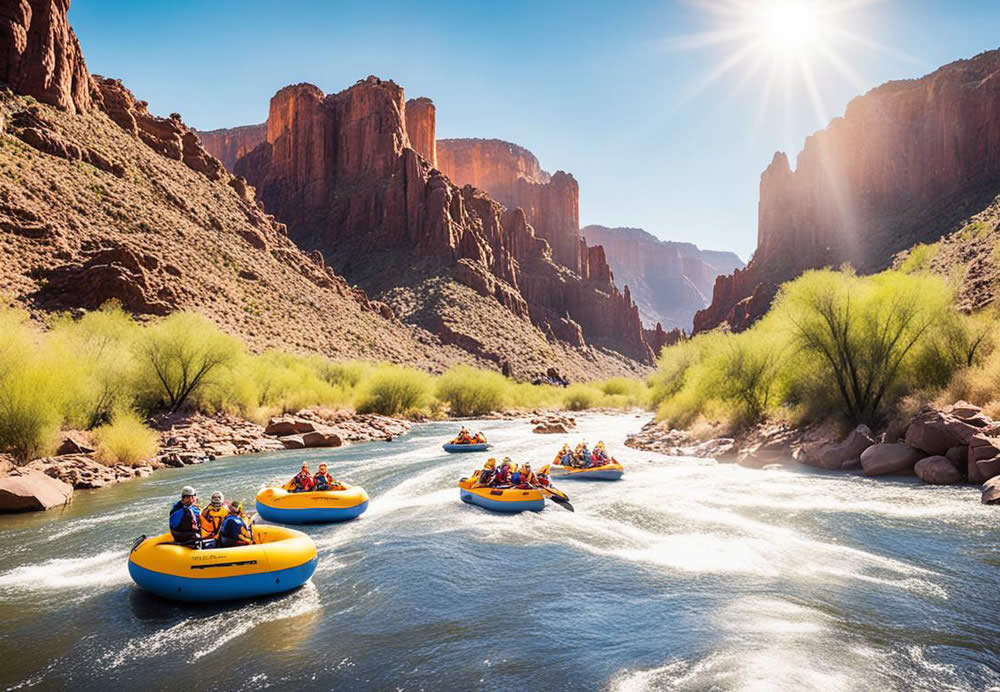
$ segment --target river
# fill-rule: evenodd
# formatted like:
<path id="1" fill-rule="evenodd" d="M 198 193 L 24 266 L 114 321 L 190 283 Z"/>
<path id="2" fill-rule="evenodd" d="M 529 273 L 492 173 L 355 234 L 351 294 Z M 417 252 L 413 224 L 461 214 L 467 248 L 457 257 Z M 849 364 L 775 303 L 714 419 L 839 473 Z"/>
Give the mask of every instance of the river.
<path id="1" fill-rule="evenodd" d="M 472 471 L 479 455 L 444 455 L 439 445 L 458 427 L 453 423 L 426 423 L 396 442 L 222 459 L 97 491 L 78 492 L 66 509 L 0 519 L 0 687 L 151 689 L 646 690 L 980 690 L 1000 687 L 1000 512 L 980 505 L 978 489 L 829 474 L 792 465 L 763 471 L 626 449 L 622 440 L 646 421 L 633 416 L 583 416 L 572 440 L 603 438 L 628 470 L 620 483 L 562 482 L 577 510 L 572 514 L 551 503 L 540 514 L 498 515 L 461 503 L 455 481 Z M 163 602 L 132 585 L 125 566 L 132 538 L 165 531 L 167 511 L 183 484 L 193 484 L 205 499 L 213 489 L 247 501 L 270 480 L 291 477 L 301 459 L 329 462 L 336 476 L 365 487 L 373 499 L 367 513 L 353 523 L 306 527 L 319 548 L 319 565 L 311 582 L 296 592 L 255 602 L 194 606 Z M 531 434 L 524 420 L 475 422 L 502 453 L 538 466 L 552 458 L 561 439 Z"/>

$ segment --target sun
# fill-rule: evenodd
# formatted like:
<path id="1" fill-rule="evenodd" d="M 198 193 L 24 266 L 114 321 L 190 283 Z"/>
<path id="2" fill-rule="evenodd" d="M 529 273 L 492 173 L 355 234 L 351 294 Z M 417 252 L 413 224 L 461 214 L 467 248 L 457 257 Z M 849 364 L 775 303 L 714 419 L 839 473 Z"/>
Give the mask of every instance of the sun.
<path id="1" fill-rule="evenodd" d="M 763 2 L 755 12 L 753 28 L 762 47 L 774 53 L 792 56 L 814 49 L 817 41 L 825 40 L 821 13 L 818 6 L 799 2 L 778 0 L 774 2 Z"/>
<path id="2" fill-rule="evenodd" d="M 674 51 L 710 50 L 719 53 L 718 64 L 681 99 L 691 98 L 719 80 L 731 75 L 737 75 L 736 89 L 751 88 L 760 94 L 759 122 L 776 92 L 783 91 L 785 103 L 804 98 L 811 102 L 819 124 L 824 127 L 830 118 L 816 70 L 823 68 L 823 75 L 831 71 L 860 91 L 866 90 L 866 81 L 850 62 L 861 50 L 878 52 L 913 60 L 909 57 L 881 45 L 866 34 L 864 17 L 859 11 L 868 6 L 884 3 L 888 0 L 684 0 L 710 22 L 711 29 L 707 32 L 669 38 L 665 42 L 666 49 Z"/>

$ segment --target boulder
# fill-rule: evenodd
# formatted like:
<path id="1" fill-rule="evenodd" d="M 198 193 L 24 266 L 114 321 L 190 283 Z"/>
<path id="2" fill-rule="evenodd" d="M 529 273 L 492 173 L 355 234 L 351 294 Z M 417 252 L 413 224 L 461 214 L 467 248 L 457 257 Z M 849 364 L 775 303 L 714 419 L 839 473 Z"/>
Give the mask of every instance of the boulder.
<path id="1" fill-rule="evenodd" d="M 565 434 L 569 432 L 565 423 L 560 421 L 550 421 L 546 422 L 540 423 L 533 428 L 533 433 L 544 434 Z"/>
<path id="2" fill-rule="evenodd" d="M 905 443 L 930 455 L 944 455 L 950 448 L 968 444 L 970 439 L 981 431 L 982 426 L 973 424 L 945 410 L 926 407 L 910 424 L 906 431 Z M 964 414 L 968 409 L 960 409 Z"/>
<path id="3" fill-rule="evenodd" d="M 977 477 L 981 478 L 985 481 L 1000 475 L 1000 456 L 995 456 L 988 459 L 980 460 L 976 462 Z"/>
<path id="4" fill-rule="evenodd" d="M 949 449 L 944 456 L 950 460 L 956 467 L 961 468 L 965 466 L 968 458 L 968 446 L 959 446 Z"/>
<path id="5" fill-rule="evenodd" d="M 847 437 L 839 443 L 825 445 L 806 453 L 807 458 L 817 466 L 826 469 L 835 470 L 843 468 L 844 462 L 859 458 L 863 452 L 875 443 L 870 430 L 866 425 L 860 425 L 849 433 Z"/>
<path id="6" fill-rule="evenodd" d="M 60 442 L 55 453 L 57 456 L 71 454 L 90 454 L 94 452 L 96 447 L 92 435 L 86 431 L 69 430 L 61 433 Z"/>
<path id="7" fill-rule="evenodd" d="M 979 462 L 994 459 L 1000 456 L 1000 441 L 982 434 L 978 434 L 969 439 L 967 465 L 967 474 L 970 483 L 981 483 L 988 479 L 979 468 Z"/>
<path id="8" fill-rule="evenodd" d="M 865 475 L 872 476 L 891 474 L 907 474 L 912 472 L 916 462 L 924 456 L 920 451 L 902 443 L 883 443 L 870 446 L 861 456 L 861 462 Z"/>
<path id="9" fill-rule="evenodd" d="M 73 489 L 70 485 L 38 471 L 26 471 L 0 479 L 0 513 L 46 510 L 67 504 L 72 500 Z"/>
<path id="10" fill-rule="evenodd" d="M 844 461 L 841 465 L 840 470 L 845 471 L 853 471 L 862 470 L 862 463 L 860 457 L 855 458 Z"/>
<path id="11" fill-rule="evenodd" d="M 340 447 L 343 443 L 341 437 L 333 431 L 316 430 L 314 431 L 305 433 L 301 437 L 305 447 Z"/>
<path id="12" fill-rule="evenodd" d="M 302 435 L 288 435 L 280 438 L 281 443 L 285 449 L 302 449 L 306 446 Z"/>
<path id="13" fill-rule="evenodd" d="M 293 416 L 286 415 L 278 417 L 272 417 L 265 428 L 264 433 L 268 435 L 278 436 L 293 435 L 311 432 L 315 430 L 315 426 L 312 422 Z"/>
<path id="14" fill-rule="evenodd" d="M 984 504 L 1000 504 L 1000 477 L 995 477 L 985 482 L 982 486 L 982 491 L 981 502 Z"/>
<path id="15" fill-rule="evenodd" d="M 963 478 L 962 474 L 946 456 L 933 456 L 922 459 L 915 464 L 914 469 L 915 474 L 925 483 L 945 485 L 955 484 L 961 482 Z"/>

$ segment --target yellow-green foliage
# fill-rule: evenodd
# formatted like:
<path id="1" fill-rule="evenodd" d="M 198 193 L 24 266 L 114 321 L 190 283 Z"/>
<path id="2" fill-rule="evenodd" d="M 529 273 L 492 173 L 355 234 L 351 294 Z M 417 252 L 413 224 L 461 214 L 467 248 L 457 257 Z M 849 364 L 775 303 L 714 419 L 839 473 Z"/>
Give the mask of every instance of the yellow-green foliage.
<path id="1" fill-rule="evenodd" d="M 839 412 L 849 421 L 874 421 L 906 393 L 933 381 L 946 382 L 954 370 L 990 347 L 981 323 L 957 314 L 952 305 L 952 292 L 943 280 L 929 275 L 892 271 L 861 278 L 848 271 L 810 271 L 783 286 L 769 315 L 743 334 L 708 333 L 664 350 L 656 373 L 650 379 L 651 397 L 660 419 L 682 428 L 701 418 L 734 426 L 751 424 L 785 406 L 804 417 L 825 418 Z"/>
<path id="2" fill-rule="evenodd" d="M 384 415 L 397 415 L 420 410 L 432 404 L 433 378 L 428 374 L 411 368 L 389 365 L 378 366 L 371 376 L 362 386 L 357 402 L 357 410 L 362 413 L 378 413 Z"/>
<path id="3" fill-rule="evenodd" d="M 107 465 L 123 464 L 133 466 L 155 455 L 158 449 L 158 435 L 145 425 L 139 415 L 131 409 L 119 409 L 113 413 L 110 422 L 97 428 L 94 432 L 96 443 L 96 459 Z"/>
<path id="4" fill-rule="evenodd" d="M 906 258 L 902 263 L 899 268 L 903 273 L 910 274 L 922 271 L 928 268 L 930 261 L 934 259 L 940 250 L 940 243 L 929 244 L 920 243 L 911 248 Z"/>
<path id="5" fill-rule="evenodd" d="M 566 388 L 563 397 L 563 407 L 572 411 L 581 411 L 599 406 L 602 398 L 602 394 L 601 390 L 590 384 L 575 383 Z"/>
<path id="6" fill-rule="evenodd" d="M 50 354 L 42 352 L 40 335 L 25 324 L 26 316 L 19 312 L 0 308 L 0 379 L 0 450 L 11 452 L 18 461 L 23 462 L 50 450 L 59 427 L 63 402 L 59 370 L 54 368 Z"/>
<path id="7" fill-rule="evenodd" d="M 223 332 L 203 316 L 193 313 L 175 313 L 146 328 L 136 343 L 137 381 L 141 399 L 148 408 L 162 407 L 172 411 L 180 410 L 188 399 L 212 384 L 214 376 L 234 363 L 244 351 L 239 341 Z"/>
<path id="8" fill-rule="evenodd" d="M 461 416 L 471 416 L 480 415 L 503 408 L 510 381 L 497 372 L 480 370 L 465 366 L 457 366 L 450 369 L 439 378 L 436 387 L 436 395 L 439 400 L 448 404 L 452 415 Z"/>
<path id="9" fill-rule="evenodd" d="M 507 390 L 506 401 L 507 407 L 515 409 L 560 408 L 563 404 L 564 388 L 547 384 L 535 385 L 524 383 L 509 382 Z"/>

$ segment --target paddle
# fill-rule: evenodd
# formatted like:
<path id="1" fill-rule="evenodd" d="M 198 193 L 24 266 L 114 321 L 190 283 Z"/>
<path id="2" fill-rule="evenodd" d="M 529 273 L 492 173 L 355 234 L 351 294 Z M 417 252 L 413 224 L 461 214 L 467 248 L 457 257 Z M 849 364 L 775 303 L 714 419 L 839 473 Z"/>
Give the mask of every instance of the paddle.
<path id="1" fill-rule="evenodd" d="M 539 487 L 539 490 L 555 503 L 561 507 L 571 512 L 576 512 L 572 504 L 571 504 L 567 495 L 561 491 L 551 487 Z"/>

